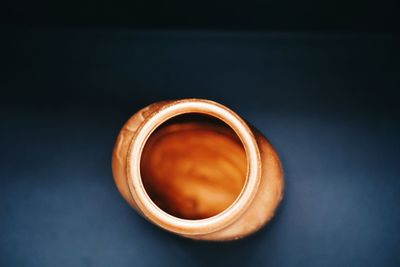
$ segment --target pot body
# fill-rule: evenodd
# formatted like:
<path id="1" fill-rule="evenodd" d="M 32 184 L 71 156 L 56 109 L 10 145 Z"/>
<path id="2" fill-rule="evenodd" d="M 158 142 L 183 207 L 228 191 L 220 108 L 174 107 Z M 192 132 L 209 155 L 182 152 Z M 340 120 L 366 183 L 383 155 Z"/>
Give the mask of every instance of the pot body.
<path id="1" fill-rule="evenodd" d="M 122 128 L 116 141 L 112 157 L 112 167 L 114 179 L 119 191 L 125 200 L 142 215 L 151 222 L 167 230 L 182 236 L 194 239 L 220 241 L 237 239 L 251 234 L 257 231 L 273 217 L 277 208 L 283 197 L 284 185 L 283 172 L 280 160 L 275 150 L 270 143 L 258 130 L 250 126 L 235 113 L 226 107 L 212 101 L 199 99 L 184 99 L 173 101 L 166 101 L 155 103 L 140 110 L 131 117 Z M 143 167 L 142 156 L 150 153 L 157 153 L 157 142 L 153 142 L 155 148 L 146 152 L 145 144 L 150 142 L 152 134 L 164 124 L 176 116 L 193 113 L 208 115 L 224 122 L 233 129 L 232 133 L 237 134 L 238 139 L 243 143 L 247 168 L 243 188 L 238 194 L 237 199 L 224 210 L 212 216 L 198 219 L 180 218 L 170 212 L 163 210 L 150 196 L 150 192 L 143 182 L 142 177 L 146 171 Z M 194 128 L 196 134 L 204 127 L 214 130 L 204 124 L 190 122 L 190 126 L 184 126 L 188 128 Z M 157 184 L 152 186 L 159 191 L 166 190 L 173 195 L 174 191 L 170 187 L 157 185 L 162 180 L 153 180 Z M 185 215 L 191 216 L 190 210 L 194 207 L 185 205 L 182 209 Z M 173 174 L 175 168 L 181 168 L 177 164 L 169 165 L 168 170 Z M 182 139 L 181 146 L 185 147 L 185 141 L 190 139 L 190 131 L 188 136 Z M 149 171 L 157 169 L 158 165 L 152 165 Z M 207 143 L 207 136 L 215 136 L 211 134 L 201 138 Z M 228 146 L 223 146 L 218 150 L 228 149 Z M 219 134 L 230 134 L 219 130 Z M 223 187 L 227 187 L 235 181 L 228 183 Z M 176 125 L 170 127 L 176 130 Z M 196 156 L 198 152 L 191 153 Z M 165 158 L 160 162 L 166 162 Z M 207 205 L 212 207 L 212 203 Z"/>

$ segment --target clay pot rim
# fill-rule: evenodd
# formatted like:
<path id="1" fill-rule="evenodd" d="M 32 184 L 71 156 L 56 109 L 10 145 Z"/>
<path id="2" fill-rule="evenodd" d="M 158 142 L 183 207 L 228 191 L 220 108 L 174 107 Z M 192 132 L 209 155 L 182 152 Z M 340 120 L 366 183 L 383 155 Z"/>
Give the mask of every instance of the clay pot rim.
<path id="1" fill-rule="evenodd" d="M 147 219 L 169 231 L 183 235 L 202 235 L 218 231 L 228 226 L 238 219 L 248 207 L 251 203 L 257 191 L 259 185 L 261 174 L 261 164 L 259 148 L 253 133 L 245 121 L 240 118 L 237 114 L 225 106 L 209 100 L 199 99 L 182 99 L 168 102 L 159 110 L 151 114 L 139 125 L 130 145 L 129 146 L 127 158 L 127 178 L 130 191 L 133 198 L 139 209 Z M 247 175 L 246 180 L 241 192 L 234 202 L 227 209 L 216 215 L 208 218 L 197 220 L 191 220 L 179 218 L 169 214 L 157 206 L 151 199 L 147 193 L 142 182 L 140 168 L 141 155 L 144 147 L 148 139 L 155 129 L 168 120 L 176 116 L 190 113 L 197 113 L 209 115 L 218 119 L 224 122 L 233 129 L 241 141 L 246 152 L 247 164 Z"/>

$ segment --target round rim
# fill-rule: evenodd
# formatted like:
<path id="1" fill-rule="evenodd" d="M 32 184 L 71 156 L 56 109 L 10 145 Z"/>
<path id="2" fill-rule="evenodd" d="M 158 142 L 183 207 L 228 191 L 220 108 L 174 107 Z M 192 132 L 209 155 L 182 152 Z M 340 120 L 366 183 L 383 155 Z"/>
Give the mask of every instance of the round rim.
<path id="1" fill-rule="evenodd" d="M 167 104 L 158 111 L 150 115 L 138 128 L 129 147 L 127 159 L 127 175 L 129 188 L 133 198 L 139 209 L 146 218 L 163 228 L 172 232 L 184 235 L 198 235 L 205 234 L 217 231 L 229 225 L 237 219 L 246 209 L 251 202 L 258 188 L 261 173 L 260 168 L 260 154 L 256 140 L 252 132 L 245 122 L 235 113 L 227 107 L 212 101 L 200 99 L 185 99 L 183 100 L 173 101 Z M 246 151 L 247 163 L 247 175 L 245 184 L 241 192 L 234 202 L 226 209 L 218 214 L 208 218 L 197 220 L 191 220 L 179 218 L 171 215 L 161 209 L 151 200 L 144 187 L 141 177 L 140 164 L 142 152 L 147 140 L 157 127 L 166 121 L 176 116 L 189 113 L 199 113 L 209 115 L 221 120 L 234 130 L 240 139 Z"/>

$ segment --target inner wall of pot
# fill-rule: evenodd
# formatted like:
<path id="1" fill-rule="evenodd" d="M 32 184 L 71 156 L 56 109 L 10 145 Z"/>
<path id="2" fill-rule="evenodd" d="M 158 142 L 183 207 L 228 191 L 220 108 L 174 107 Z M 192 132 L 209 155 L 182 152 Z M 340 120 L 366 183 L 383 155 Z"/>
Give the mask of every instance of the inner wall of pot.
<path id="1" fill-rule="evenodd" d="M 168 120 L 161 125 L 151 134 L 144 147 L 141 157 L 141 164 L 140 168 L 142 181 L 147 194 L 157 206 L 169 214 L 179 218 L 193 220 L 209 218 L 222 212 L 230 206 L 237 198 L 245 185 L 247 172 L 247 162 L 246 153 L 242 143 L 236 133 L 224 122 L 214 117 L 201 114 L 183 114 Z"/>

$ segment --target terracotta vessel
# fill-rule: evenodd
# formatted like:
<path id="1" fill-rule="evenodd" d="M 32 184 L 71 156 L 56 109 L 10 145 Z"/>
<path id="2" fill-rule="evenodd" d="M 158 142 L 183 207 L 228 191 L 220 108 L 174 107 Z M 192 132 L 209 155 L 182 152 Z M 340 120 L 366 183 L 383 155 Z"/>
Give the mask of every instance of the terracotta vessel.
<path id="1" fill-rule="evenodd" d="M 142 109 L 132 116 L 123 127 L 117 139 L 113 153 L 112 162 L 113 173 L 116 184 L 124 199 L 149 221 L 169 231 L 188 238 L 204 240 L 231 240 L 241 238 L 257 231 L 272 218 L 283 196 L 284 183 L 282 167 L 277 153 L 264 136 L 235 113 L 223 105 L 208 100 L 196 99 L 185 99 L 181 100 L 158 102 Z"/>

